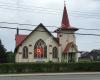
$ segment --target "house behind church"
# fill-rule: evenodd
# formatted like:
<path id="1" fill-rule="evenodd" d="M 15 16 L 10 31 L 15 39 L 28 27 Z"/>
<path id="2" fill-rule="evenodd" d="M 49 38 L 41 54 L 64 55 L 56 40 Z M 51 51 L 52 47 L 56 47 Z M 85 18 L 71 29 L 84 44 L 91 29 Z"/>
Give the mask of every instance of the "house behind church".
<path id="1" fill-rule="evenodd" d="M 75 31 L 76 31 L 79 29 L 71 26 L 70 25 L 70 24 L 67 12 L 66 6 L 64 5 L 63 15 L 61 25 L 61 27 L 60 27 L 56 30 L 53 31 L 57 33 L 57 37 L 55 37 L 49 32 L 45 26 L 41 23 L 28 35 L 25 35 L 19 34 L 19 30 L 17 28 L 17 33 L 15 37 L 16 37 L 15 39 L 16 43 L 15 52 L 16 53 L 15 60 L 17 62 L 50 62 L 48 61 L 57 62 L 77 62 L 78 60 L 78 53 L 77 55 L 78 50 L 76 44 Z"/>

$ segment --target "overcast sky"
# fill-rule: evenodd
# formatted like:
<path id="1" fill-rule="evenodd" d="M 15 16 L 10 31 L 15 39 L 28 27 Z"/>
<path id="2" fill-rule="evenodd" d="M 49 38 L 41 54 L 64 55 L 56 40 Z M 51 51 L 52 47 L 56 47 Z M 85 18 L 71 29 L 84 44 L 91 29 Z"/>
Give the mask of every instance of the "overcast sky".
<path id="1" fill-rule="evenodd" d="M 53 26 L 53 25 L 56 26 L 60 27 L 61 23 L 62 15 L 64 4 L 64 0 L 0 0 L 0 22 L 4 22 L 15 23 L 15 22 L 19 23 L 23 23 L 37 25 L 40 23 L 43 23 L 46 27 L 46 25 Z M 100 29 L 100 0 L 66 0 L 66 4 L 69 16 L 70 22 L 71 25 L 78 28 L 85 28 L 96 29 L 94 28 Z M 80 35 L 76 35 L 77 45 L 78 45 L 78 49 L 82 51 L 90 51 L 93 49 L 100 49 L 100 36 L 90 36 Z M 15 47 L 15 38 L 16 30 L 1 29 L 0 27 L 0 38 L 2 41 L 5 47 L 8 51 L 13 51 Z M 18 27 L 24 29 L 22 28 L 28 29 L 32 29 L 32 30 L 36 27 L 34 26 L 30 26 L 22 25 L 24 26 L 19 25 L 11 24 L 0 23 L 0 26 L 9 27 Z M 82 30 L 81 29 L 76 33 L 84 33 L 100 34 L 100 31 L 96 31 Z M 25 31 L 20 31 L 20 34 L 28 34 L 31 32 Z M 55 30 L 57 28 L 55 27 L 50 27 L 52 28 L 47 28 L 51 31 Z"/>

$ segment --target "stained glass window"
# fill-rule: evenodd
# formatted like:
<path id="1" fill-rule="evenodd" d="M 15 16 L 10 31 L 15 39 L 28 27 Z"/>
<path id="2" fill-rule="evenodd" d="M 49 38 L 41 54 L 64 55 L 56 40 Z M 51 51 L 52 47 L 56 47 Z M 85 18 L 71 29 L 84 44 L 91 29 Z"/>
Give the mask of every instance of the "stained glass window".
<path id="1" fill-rule="evenodd" d="M 47 47 L 45 42 L 41 39 L 39 39 L 36 43 L 34 47 L 34 58 L 46 58 L 47 56 Z"/>

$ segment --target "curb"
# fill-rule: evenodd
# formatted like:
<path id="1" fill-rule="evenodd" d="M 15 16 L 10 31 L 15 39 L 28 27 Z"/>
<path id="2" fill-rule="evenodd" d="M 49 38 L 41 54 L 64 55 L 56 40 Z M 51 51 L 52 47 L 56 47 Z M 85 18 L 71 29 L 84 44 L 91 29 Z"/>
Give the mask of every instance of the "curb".
<path id="1" fill-rule="evenodd" d="M 15 77 L 13 76 L 17 77 L 20 76 L 18 77 L 23 76 L 50 76 L 63 75 L 87 75 L 96 74 L 100 74 L 100 72 L 76 72 L 74 73 L 37 73 L 25 74 L 0 74 L 0 77 Z"/>

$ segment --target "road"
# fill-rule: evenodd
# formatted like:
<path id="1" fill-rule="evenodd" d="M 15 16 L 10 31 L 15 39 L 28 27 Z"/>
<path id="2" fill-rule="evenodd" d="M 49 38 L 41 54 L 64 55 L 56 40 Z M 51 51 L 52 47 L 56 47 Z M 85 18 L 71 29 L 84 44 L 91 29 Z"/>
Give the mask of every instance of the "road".
<path id="1" fill-rule="evenodd" d="M 62 75 L 58 74 L 60 75 L 31 75 L 23 76 L 25 75 L 21 76 L 0 76 L 0 80 L 100 80 L 100 74 L 62 74 L 64 75 L 60 74 Z"/>

